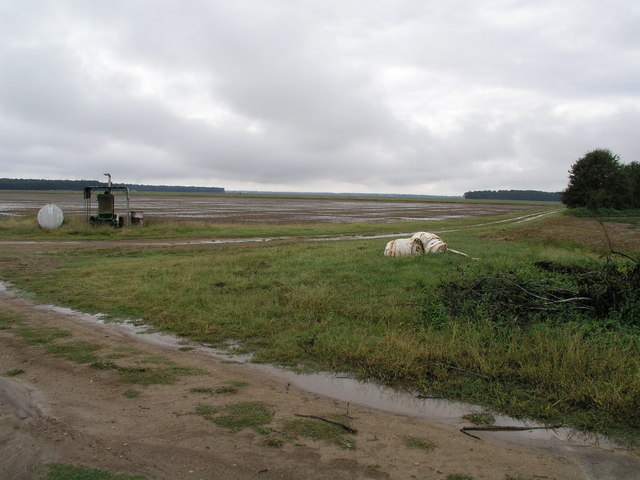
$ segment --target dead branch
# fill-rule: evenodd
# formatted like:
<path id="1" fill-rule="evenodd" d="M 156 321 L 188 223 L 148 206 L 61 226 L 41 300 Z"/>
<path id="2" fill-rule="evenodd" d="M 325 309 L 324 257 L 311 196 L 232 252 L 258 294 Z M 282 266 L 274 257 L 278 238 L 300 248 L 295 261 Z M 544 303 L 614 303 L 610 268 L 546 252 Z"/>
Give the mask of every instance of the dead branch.
<path id="1" fill-rule="evenodd" d="M 611 249 L 611 253 L 617 255 L 621 256 L 630 260 L 637 264 L 640 264 L 640 260 L 639 260 L 624 253 L 612 250 Z"/>
<path id="2" fill-rule="evenodd" d="M 481 438 L 468 432 L 463 429 L 459 430 L 464 434 L 473 438 L 481 441 L 483 442 L 485 441 Z"/>
<path id="3" fill-rule="evenodd" d="M 342 423 L 333 421 L 319 416 L 312 415 L 294 414 L 294 415 L 298 417 L 309 418 L 318 420 L 331 424 L 338 426 L 342 428 L 346 431 L 353 434 L 357 434 L 357 430 L 349 426 Z"/>
<path id="4" fill-rule="evenodd" d="M 613 246 L 607 230 L 604 224 L 604 221 L 600 215 L 598 221 L 603 231 L 607 241 L 609 248 L 610 253 L 612 254 L 621 256 L 630 260 L 637 264 L 640 264 L 640 260 L 639 260 L 624 253 L 613 250 Z"/>
<path id="5" fill-rule="evenodd" d="M 569 298 L 556 300 L 548 302 L 552 304 L 557 303 L 566 303 L 576 301 L 591 300 L 590 298 L 586 297 L 572 297 L 574 298 Z"/>
<path id="6" fill-rule="evenodd" d="M 510 284 L 517 288 L 528 296 L 539 301 L 537 304 L 531 305 L 525 308 L 530 310 L 549 311 L 560 311 L 553 308 L 556 305 L 576 302 L 590 301 L 591 299 L 587 297 L 575 296 L 568 298 L 562 298 L 562 294 L 571 294 L 575 295 L 575 293 L 564 289 L 556 289 L 545 292 L 545 295 L 536 294 L 527 289 L 517 282 L 509 278 L 503 277 L 489 277 L 485 276 L 478 279 L 470 288 L 473 290 L 482 283 L 489 280 L 498 281 Z M 575 308 L 585 310 L 594 310 L 593 307 L 586 305 L 576 305 Z"/>
<path id="7" fill-rule="evenodd" d="M 469 431 L 518 431 L 541 430 L 552 430 L 564 427 L 564 424 L 554 424 L 556 425 L 538 426 L 498 426 L 494 425 L 484 426 L 466 426 L 460 429 L 461 432 L 465 433 Z"/>
<path id="8" fill-rule="evenodd" d="M 531 292 L 526 289 L 521 285 L 513 280 L 510 279 L 505 277 L 504 278 L 494 277 L 495 279 L 499 279 L 506 282 L 510 283 L 524 292 L 528 295 L 532 297 L 537 298 L 544 301 L 548 303 L 553 301 L 549 299 L 549 298 L 538 295 Z"/>

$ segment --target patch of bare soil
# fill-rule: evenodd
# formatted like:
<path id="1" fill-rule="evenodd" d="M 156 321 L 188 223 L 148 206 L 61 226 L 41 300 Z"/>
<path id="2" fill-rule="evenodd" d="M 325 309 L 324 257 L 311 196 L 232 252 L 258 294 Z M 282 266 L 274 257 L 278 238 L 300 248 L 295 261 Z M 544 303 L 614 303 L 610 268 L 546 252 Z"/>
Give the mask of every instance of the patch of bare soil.
<path id="1" fill-rule="evenodd" d="M 109 326 L 89 324 L 72 315 L 35 307 L 30 301 L 5 291 L 0 293 L 0 312 L 7 318 L 22 317 L 22 323 L 5 322 L 0 336 L 0 479 L 41 479 L 46 471 L 42 466 L 51 462 L 79 465 L 111 471 L 143 474 L 152 479 L 445 479 L 452 474 L 466 474 L 475 480 L 515 478 L 575 479 L 590 478 L 630 478 L 628 468 L 616 474 L 593 475 L 594 469 L 577 463 L 569 452 L 561 448 L 555 452 L 513 445 L 492 439 L 478 440 L 460 433 L 457 428 L 341 402 L 300 390 L 284 381 L 259 372 L 250 365 L 234 364 L 193 351 L 182 351 L 142 341 Z M 26 344 L 21 329 L 44 327 L 63 329 L 72 335 L 63 341 L 82 341 L 101 345 L 97 355 L 106 361 L 143 365 L 156 362 L 200 369 L 204 374 L 179 376 L 174 384 L 145 386 L 127 383 L 114 369 L 99 369 L 52 355 L 44 345 Z M 285 422 L 298 418 L 295 414 L 329 417 L 333 414 L 349 415 L 356 447 L 351 450 L 325 441 L 282 435 Z M 196 414 L 199 404 L 219 408 L 236 402 L 257 402 L 265 403 L 274 417 L 261 434 L 248 427 L 235 433 Z M 405 440 L 409 436 L 426 439 L 437 445 L 434 450 L 408 447 Z M 621 453 L 621 466 L 629 457 Z M 233 384 L 236 388 L 220 389 Z M 140 393 L 132 398 L 131 391 Z"/>

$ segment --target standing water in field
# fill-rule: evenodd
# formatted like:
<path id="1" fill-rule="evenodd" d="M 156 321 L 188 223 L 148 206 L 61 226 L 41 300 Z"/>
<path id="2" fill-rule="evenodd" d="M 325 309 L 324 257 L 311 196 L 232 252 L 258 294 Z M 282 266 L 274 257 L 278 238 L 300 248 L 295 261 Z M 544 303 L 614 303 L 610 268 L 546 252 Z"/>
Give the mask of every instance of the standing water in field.
<path id="1" fill-rule="evenodd" d="M 299 197 L 291 198 L 232 196 L 196 196 L 135 194 L 131 198 L 131 210 L 144 212 L 145 222 L 157 219 L 196 220 L 226 223 L 341 223 L 387 222 L 414 220 L 425 221 L 490 216 L 540 209 L 531 205 L 455 203 L 424 201 L 406 201 L 323 199 Z M 55 199 L 55 203 L 69 216 L 85 214 L 85 206 L 82 194 L 17 192 L 0 192 L 0 216 L 14 216 L 35 215 L 41 206 Z M 116 209 L 122 209 L 121 205 L 116 205 Z"/>

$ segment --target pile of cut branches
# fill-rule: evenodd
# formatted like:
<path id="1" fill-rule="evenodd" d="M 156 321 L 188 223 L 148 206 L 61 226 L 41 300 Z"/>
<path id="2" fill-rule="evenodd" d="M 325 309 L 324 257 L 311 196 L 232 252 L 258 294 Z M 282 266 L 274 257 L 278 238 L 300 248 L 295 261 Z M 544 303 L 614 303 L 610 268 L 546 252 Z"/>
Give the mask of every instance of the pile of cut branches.
<path id="1" fill-rule="evenodd" d="M 494 322 L 518 325 L 525 325 L 534 322 L 561 322 L 581 320 L 598 320 L 603 325 L 622 325 L 640 330 L 640 264 L 619 264 L 609 261 L 589 268 L 577 265 L 567 265 L 555 262 L 541 261 L 534 264 L 535 268 L 516 272 L 485 274 L 460 279 L 440 285 L 441 299 L 449 316 L 455 318 L 484 318 Z"/>

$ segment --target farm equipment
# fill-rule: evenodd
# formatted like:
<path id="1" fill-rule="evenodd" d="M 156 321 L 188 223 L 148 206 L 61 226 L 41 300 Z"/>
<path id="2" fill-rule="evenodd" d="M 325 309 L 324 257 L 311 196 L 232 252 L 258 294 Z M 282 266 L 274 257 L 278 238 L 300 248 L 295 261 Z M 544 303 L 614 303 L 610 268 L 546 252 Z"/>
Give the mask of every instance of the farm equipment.
<path id="1" fill-rule="evenodd" d="M 113 186 L 110 173 L 103 174 L 108 177 L 108 183 L 107 187 L 101 186 L 88 186 L 84 187 L 85 210 L 85 216 L 88 222 L 97 225 L 110 225 L 117 227 L 129 226 L 131 222 L 131 214 L 129 206 L 129 191 L 128 187 L 122 186 Z M 126 214 L 123 216 L 115 213 L 115 197 L 114 192 L 124 192 L 126 197 Z M 96 195 L 98 206 L 98 210 L 97 215 L 92 215 L 92 195 L 94 191 L 104 191 Z"/>

